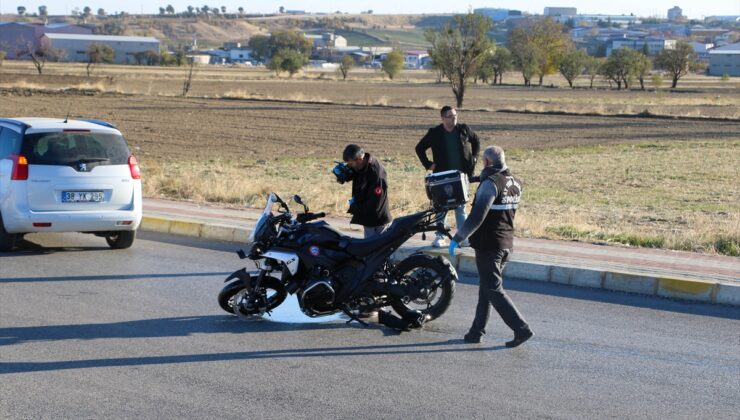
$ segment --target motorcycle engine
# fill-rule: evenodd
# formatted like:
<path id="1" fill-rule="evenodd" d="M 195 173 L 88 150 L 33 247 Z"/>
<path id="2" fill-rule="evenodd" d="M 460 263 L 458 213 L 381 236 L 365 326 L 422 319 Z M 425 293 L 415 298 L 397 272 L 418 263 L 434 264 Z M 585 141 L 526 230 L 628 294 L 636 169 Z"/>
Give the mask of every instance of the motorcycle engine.
<path id="1" fill-rule="evenodd" d="M 305 314 L 312 317 L 334 313 L 336 309 L 333 305 L 335 294 L 333 280 L 328 277 L 322 277 L 311 280 L 299 296 L 300 307 Z"/>

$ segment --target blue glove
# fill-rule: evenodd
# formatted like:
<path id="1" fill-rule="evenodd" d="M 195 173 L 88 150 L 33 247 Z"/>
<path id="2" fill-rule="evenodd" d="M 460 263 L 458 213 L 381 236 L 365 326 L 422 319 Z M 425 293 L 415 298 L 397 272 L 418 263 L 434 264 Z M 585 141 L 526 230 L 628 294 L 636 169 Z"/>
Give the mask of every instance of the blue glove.
<path id="1" fill-rule="evenodd" d="M 453 258 L 455 249 L 459 246 L 458 242 L 453 239 L 454 240 L 451 240 L 448 251 L 450 258 Z"/>
<path id="2" fill-rule="evenodd" d="M 354 196 L 350 198 L 348 202 L 350 207 L 355 203 L 355 198 Z"/>

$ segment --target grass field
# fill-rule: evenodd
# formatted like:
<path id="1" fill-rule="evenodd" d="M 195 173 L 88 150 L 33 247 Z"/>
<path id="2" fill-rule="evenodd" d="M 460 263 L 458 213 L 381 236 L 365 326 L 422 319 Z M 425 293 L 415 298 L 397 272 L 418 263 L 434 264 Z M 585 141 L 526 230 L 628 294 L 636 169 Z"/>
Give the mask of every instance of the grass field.
<path id="1" fill-rule="evenodd" d="M 387 82 L 371 75 L 347 82 L 306 77 L 288 81 L 267 77 L 261 71 L 221 68 L 200 69 L 193 98 L 175 96 L 184 69 L 102 67 L 94 80 L 76 74 L 84 68 L 72 64 L 53 66 L 41 77 L 23 74 L 23 66 L 15 63 L 0 70 L 0 116 L 64 116 L 98 118 L 117 123 L 142 163 L 146 196 L 260 206 L 271 189 L 283 195 L 301 194 L 315 210 L 344 214 L 350 187 L 337 185 L 328 171 L 346 143 L 356 142 L 381 158 L 390 176 L 392 213 L 397 217 L 428 205 L 422 188 L 424 173 L 412 150 L 428 128 L 439 123 L 437 107 L 452 100 L 448 87 L 430 82 L 431 75 L 404 81 Z M 480 134 L 484 144 L 500 143 L 507 151 L 511 168 L 525 180 L 524 205 L 517 219 L 518 235 L 668 248 L 732 255 L 740 255 L 740 134 L 738 82 L 698 77 L 687 80 L 686 89 L 676 92 L 654 92 L 475 86 L 460 117 Z M 645 111 L 690 117 L 677 119 L 640 118 L 631 115 Z M 92 83 L 87 93 L 58 91 L 85 80 Z M 563 111 L 598 114 L 593 116 L 520 113 L 526 111 L 535 112 Z M 493 111 L 511 108 L 515 113 Z"/>

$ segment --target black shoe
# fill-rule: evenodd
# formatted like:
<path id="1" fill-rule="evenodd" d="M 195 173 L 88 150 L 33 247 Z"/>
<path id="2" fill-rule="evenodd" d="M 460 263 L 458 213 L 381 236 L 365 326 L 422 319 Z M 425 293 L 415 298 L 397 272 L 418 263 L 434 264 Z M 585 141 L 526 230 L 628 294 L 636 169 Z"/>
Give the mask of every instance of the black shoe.
<path id="1" fill-rule="evenodd" d="M 477 344 L 482 342 L 481 335 L 475 334 L 468 332 L 463 338 L 466 343 Z"/>
<path id="2" fill-rule="evenodd" d="M 511 348 L 517 347 L 518 346 L 522 344 L 534 336 L 534 333 L 530 330 L 528 330 L 520 334 L 515 335 L 515 336 L 514 340 L 509 341 L 505 343 L 506 347 Z"/>

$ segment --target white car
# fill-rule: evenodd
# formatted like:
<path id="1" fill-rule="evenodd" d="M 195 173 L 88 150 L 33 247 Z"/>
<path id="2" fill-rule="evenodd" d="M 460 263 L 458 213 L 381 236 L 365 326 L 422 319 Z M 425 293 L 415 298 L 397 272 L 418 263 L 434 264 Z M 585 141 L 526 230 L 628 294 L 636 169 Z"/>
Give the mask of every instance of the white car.
<path id="1" fill-rule="evenodd" d="M 104 237 L 111 248 L 118 249 L 127 248 L 132 245 L 142 218 L 142 198 L 141 173 L 137 160 L 131 153 L 122 135 L 112 124 L 97 120 L 77 120 L 42 118 L 0 118 L 0 251 L 11 251 L 19 237 L 27 233 L 44 232 L 85 232 Z"/>

